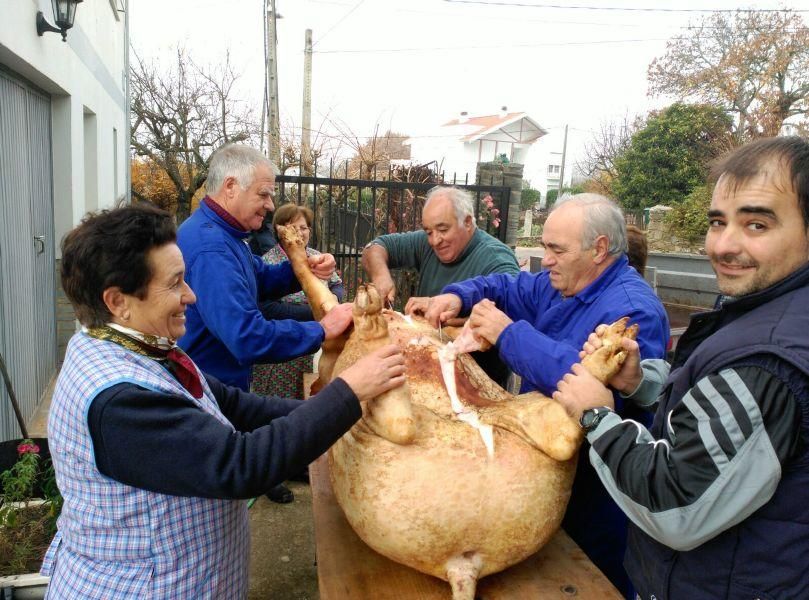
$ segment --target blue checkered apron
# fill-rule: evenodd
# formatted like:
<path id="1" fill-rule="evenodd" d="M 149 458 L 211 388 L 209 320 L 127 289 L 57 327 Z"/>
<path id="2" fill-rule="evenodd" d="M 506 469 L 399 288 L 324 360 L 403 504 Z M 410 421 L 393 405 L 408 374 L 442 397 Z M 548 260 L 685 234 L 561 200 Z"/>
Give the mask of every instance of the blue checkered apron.
<path id="1" fill-rule="evenodd" d="M 244 501 L 178 497 L 156 493 L 124 485 L 101 474 L 95 466 L 92 444 L 87 424 L 87 414 L 91 401 L 102 391 L 118 383 L 130 382 L 151 390 L 184 395 L 214 418 L 232 427 L 220 411 L 203 378 L 204 397 L 195 400 L 161 364 L 111 343 L 78 332 L 70 341 L 53 396 L 48 425 L 49 445 L 64 503 L 56 535 L 46 555 L 41 573 L 51 577 L 47 599 L 82 599 L 237 599 L 246 597 L 249 550 L 249 535 L 246 505 Z"/>

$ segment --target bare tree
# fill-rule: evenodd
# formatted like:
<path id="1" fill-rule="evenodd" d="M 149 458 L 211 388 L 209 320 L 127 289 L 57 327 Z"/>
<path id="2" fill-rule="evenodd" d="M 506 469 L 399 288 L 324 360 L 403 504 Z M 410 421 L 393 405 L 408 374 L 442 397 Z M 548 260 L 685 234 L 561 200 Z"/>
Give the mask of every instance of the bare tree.
<path id="1" fill-rule="evenodd" d="M 687 33 L 669 40 L 665 56 L 653 60 L 648 70 L 650 94 L 670 94 L 681 100 L 694 100 L 721 107 L 735 116 L 737 142 L 749 137 L 777 135 L 785 120 L 796 115 L 806 115 L 809 108 L 809 30 L 800 15 L 787 10 L 775 12 L 743 11 L 732 13 L 715 13 L 704 18 Z"/>
<path id="2" fill-rule="evenodd" d="M 576 164 L 578 171 L 586 177 L 593 191 L 609 195 L 611 191 L 611 183 L 616 175 L 615 161 L 629 148 L 633 134 L 644 126 L 644 121 L 642 117 L 631 118 L 627 113 L 621 120 L 611 121 L 603 121 L 590 140 L 584 146 L 583 156 Z"/>
<path id="3" fill-rule="evenodd" d="M 335 137 L 340 143 L 348 148 L 349 152 L 353 155 L 348 164 L 349 173 L 351 177 L 362 179 L 373 179 L 375 172 L 387 173 L 393 159 L 410 159 L 410 147 L 403 143 L 409 136 L 389 130 L 385 133 L 380 135 L 380 125 L 378 121 L 374 126 L 373 136 L 359 136 L 346 123 L 335 120 L 330 120 L 331 127 L 336 131 Z"/>
<path id="4" fill-rule="evenodd" d="M 308 166 L 311 173 L 315 172 L 314 166 L 318 164 L 321 157 L 330 156 L 335 151 L 335 147 L 339 147 L 339 142 L 324 132 L 323 123 L 320 127 L 310 130 L 314 137 L 310 142 L 309 156 L 301 157 L 301 129 L 289 118 L 280 125 L 280 138 L 281 162 L 278 166 L 282 174 L 293 168 L 299 168 L 300 173 L 304 172 L 304 166 Z"/>
<path id="5" fill-rule="evenodd" d="M 234 88 L 239 76 L 234 70 L 227 54 L 223 63 L 215 67 L 200 67 L 183 48 L 177 48 L 174 64 L 166 67 L 154 62 L 146 62 L 136 55 L 131 70 L 131 108 L 132 112 L 131 145 L 136 155 L 148 158 L 164 170 L 177 190 L 176 213 L 179 223 L 189 216 L 193 196 L 203 185 L 207 177 L 209 159 L 213 150 L 225 143 L 251 141 L 257 133 L 255 113 L 248 105 L 236 99 Z M 139 199 L 144 199 L 138 191 L 133 189 L 133 195 Z"/>

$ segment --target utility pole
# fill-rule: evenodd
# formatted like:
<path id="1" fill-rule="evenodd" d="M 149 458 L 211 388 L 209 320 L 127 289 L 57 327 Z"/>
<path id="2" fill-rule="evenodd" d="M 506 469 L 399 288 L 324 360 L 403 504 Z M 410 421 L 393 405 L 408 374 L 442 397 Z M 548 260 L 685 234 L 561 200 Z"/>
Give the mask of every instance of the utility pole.
<path id="1" fill-rule="evenodd" d="M 310 159 L 311 151 L 311 90 L 312 68 L 312 29 L 306 29 L 305 34 L 304 67 L 304 76 L 303 99 L 301 152 L 301 175 L 312 176 L 312 167 Z"/>
<path id="2" fill-rule="evenodd" d="M 558 191 L 557 200 L 561 195 L 564 184 L 565 165 L 566 159 L 566 152 L 568 133 L 568 124 L 565 125 L 564 136 L 562 154 L 561 158 L 560 175 Z"/>
<path id="3" fill-rule="evenodd" d="M 276 24 L 277 16 L 275 5 L 275 0 L 269 0 L 267 14 L 268 46 L 268 59 L 267 63 L 268 73 L 268 87 L 267 91 L 268 109 L 268 156 L 276 165 L 280 167 L 280 133 L 278 97 L 277 38 Z"/>

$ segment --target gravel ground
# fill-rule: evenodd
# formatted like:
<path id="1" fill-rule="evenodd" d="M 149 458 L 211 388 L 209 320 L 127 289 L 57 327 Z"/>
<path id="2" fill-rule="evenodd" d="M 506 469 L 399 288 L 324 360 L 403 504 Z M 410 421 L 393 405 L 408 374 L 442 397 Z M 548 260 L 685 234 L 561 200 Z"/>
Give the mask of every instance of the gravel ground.
<path id="1" fill-rule="evenodd" d="M 273 503 L 265 497 L 258 498 L 249 511 L 251 534 L 251 543 L 249 600 L 319 600 L 315 559 L 315 549 L 311 491 L 308 485 L 295 482 L 287 482 L 295 495 L 295 501 L 285 505 Z"/>

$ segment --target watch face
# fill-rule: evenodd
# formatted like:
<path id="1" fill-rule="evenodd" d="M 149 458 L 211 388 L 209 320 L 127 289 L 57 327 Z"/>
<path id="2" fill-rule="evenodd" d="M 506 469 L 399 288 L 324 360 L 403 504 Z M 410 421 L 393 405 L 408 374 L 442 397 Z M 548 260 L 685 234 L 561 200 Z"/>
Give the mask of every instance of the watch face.
<path id="1" fill-rule="evenodd" d="M 582 414 L 580 419 L 580 423 L 583 428 L 587 431 L 593 426 L 596 420 L 597 412 L 595 409 L 586 409 Z"/>
<path id="2" fill-rule="evenodd" d="M 593 408 L 585 410 L 582 414 L 580 420 L 580 424 L 585 431 L 585 432 L 589 432 L 596 427 L 601 420 L 610 410 L 604 406 L 600 408 Z"/>

